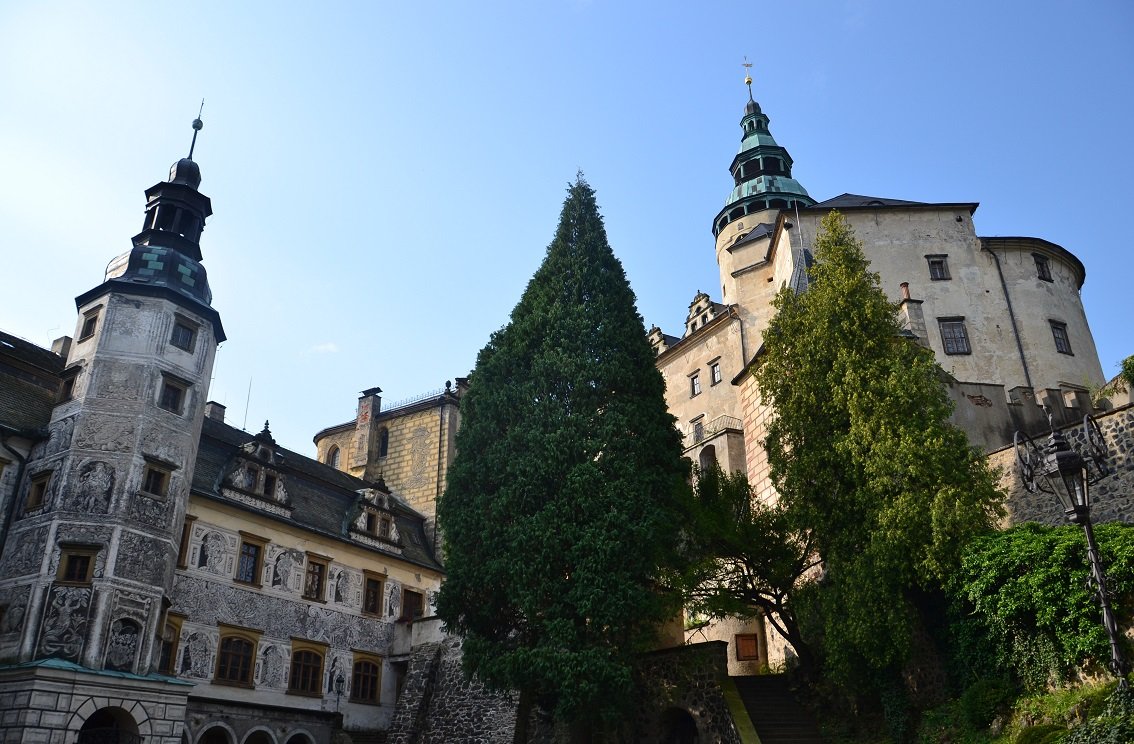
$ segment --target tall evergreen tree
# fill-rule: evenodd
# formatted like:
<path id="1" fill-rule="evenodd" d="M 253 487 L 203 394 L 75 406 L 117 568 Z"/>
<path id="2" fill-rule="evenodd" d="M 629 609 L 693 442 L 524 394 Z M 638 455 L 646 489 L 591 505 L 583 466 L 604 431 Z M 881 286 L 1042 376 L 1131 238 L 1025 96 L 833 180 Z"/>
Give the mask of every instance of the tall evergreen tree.
<path id="1" fill-rule="evenodd" d="M 964 433 L 948 422 L 952 407 L 943 383 L 944 375 L 930 351 L 903 337 L 894 306 L 886 299 L 851 228 L 837 211 L 826 216 L 816 240 L 816 261 L 806 293 L 782 292 L 775 300 L 777 311 L 764 336 L 764 358 L 756 373 L 761 396 L 775 410 L 765 443 L 772 477 L 783 506 L 799 533 L 808 535 L 824 561 L 825 575 L 820 594 L 825 649 L 833 670 L 844 680 L 856 672 L 894 670 L 906 660 L 926 600 L 959 565 L 960 550 L 971 537 L 990 526 L 1000 501 L 994 477 L 978 451 L 970 446 Z"/>
<path id="2" fill-rule="evenodd" d="M 438 598 L 437 610 L 449 630 L 463 637 L 465 669 L 493 688 L 521 691 L 520 722 L 533 702 L 555 711 L 560 718 L 585 727 L 599 718 L 614 720 L 629 701 L 631 657 L 648 643 L 656 626 L 675 610 L 669 597 L 657 588 L 675 539 L 674 503 L 685 472 L 680 436 L 664 402 L 664 382 L 656 368 L 624 269 L 610 249 L 592 188 L 580 176 L 569 190 L 554 239 L 508 322 L 481 351 L 461 405 L 462 422 L 447 487 L 437 511 L 444 535 L 447 577 Z"/>

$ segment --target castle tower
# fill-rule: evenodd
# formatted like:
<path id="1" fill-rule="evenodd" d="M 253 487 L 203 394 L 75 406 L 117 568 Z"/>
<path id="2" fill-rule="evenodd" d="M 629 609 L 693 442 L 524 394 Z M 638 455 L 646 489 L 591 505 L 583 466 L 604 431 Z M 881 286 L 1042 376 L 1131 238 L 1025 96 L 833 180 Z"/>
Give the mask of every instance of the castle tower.
<path id="1" fill-rule="evenodd" d="M 61 399 L 52 412 L 48 438 L 33 449 L 0 566 L 5 634 L 0 634 L 0 664 L 18 662 L 39 670 L 64 662 L 76 671 L 74 695 L 83 686 L 107 690 L 123 672 L 153 683 L 140 682 L 121 698 L 161 703 L 156 712 L 117 707 L 103 723 L 121 723 L 121 710 L 129 711 L 135 727 L 162 716 L 178 721 L 177 699 L 184 714 L 184 686 L 153 674 L 173 578 L 216 348 L 225 337 L 218 313 L 213 308 L 198 240 L 211 212 L 210 200 L 198 191 L 202 174 L 191 153 L 173 165 L 167 180 L 148 188 L 144 223 L 130 250 L 109 262 L 103 283 L 77 297 L 76 337 L 66 360 Z M 20 682 L 24 689 L 37 689 L 37 678 Z"/>
<path id="2" fill-rule="evenodd" d="M 778 145 L 769 130 L 769 118 L 754 99 L 751 90 L 752 79 L 746 75 L 749 97 L 741 120 L 742 138 L 740 147 L 730 166 L 735 186 L 727 198 L 725 206 L 715 216 L 712 229 L 716 242 L 716 254 L 722 277 L 744 267 L 735 262 L 727 250 L 743 236 L 752 234 L 762 223 L 770 228 L 780 210 L 811 206 L 815 203 L 806 190 L 792 175 L 792 159 L 786 148 Z"/>

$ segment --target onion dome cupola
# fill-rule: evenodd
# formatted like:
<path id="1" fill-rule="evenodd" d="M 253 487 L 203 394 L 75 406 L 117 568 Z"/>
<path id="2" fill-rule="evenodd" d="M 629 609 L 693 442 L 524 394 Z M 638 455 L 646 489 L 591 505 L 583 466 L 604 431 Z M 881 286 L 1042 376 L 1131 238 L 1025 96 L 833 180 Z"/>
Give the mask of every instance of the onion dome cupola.
<path id="1" fill-rule="evenodd" d="M 147 200 L 143 228 L 132 240 L 132 249 L 112 260 L 107 266 L 103 285 L 76 299 L 83 300 L 113 285 L 117 290 L 145 294 L 169 294 L 178 301 L 189 301 L 198 312 L 213 318 L 218 342 L 225 340 L 218 314 L 211 307 L 212 295 L 204 268 L 199 240 L 207 218 L 212 215 L 211 200 L 197 189 L 202 179 L 199 166 L 192 158 L 198 132 L 204 127 L 199 117 L 192 122 L 194 132 L 189 155 L 171 165 L 168 180 L 158 183 L 145 191 Z"/>
<path id="2" fill-rule="evenodd" d="M 796 205 L 809 206 L 815 203 L 801 184 L 791 176 L 793 162 L 787 150 L 776 143 L 769 130 L 769 120 L 751 94 L 751 77 L 746 75 L 745 82 L 749 91 L 749 99 L 740 123 L 743 133 L 740 148 L 730 167 L 735 185 L 722 210 L 716 215 L 713 225 L 714 237 L 729 223 L 746 215 L 770 209 L 787 209 Z"/>

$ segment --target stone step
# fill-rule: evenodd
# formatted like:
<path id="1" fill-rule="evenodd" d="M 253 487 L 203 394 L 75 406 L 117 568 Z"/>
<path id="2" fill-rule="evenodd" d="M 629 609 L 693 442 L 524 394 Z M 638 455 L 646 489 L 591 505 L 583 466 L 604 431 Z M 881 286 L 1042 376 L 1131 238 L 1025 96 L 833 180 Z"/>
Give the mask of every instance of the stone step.
<path id="1" fill-rule="evenodd" d="M 782 675 L 759 675 L 748 677 L 733 677 L 732 680 L 763 744 L 823 744 L 813 715 L 797 702 L 790 690 L 786 678 Z"/>

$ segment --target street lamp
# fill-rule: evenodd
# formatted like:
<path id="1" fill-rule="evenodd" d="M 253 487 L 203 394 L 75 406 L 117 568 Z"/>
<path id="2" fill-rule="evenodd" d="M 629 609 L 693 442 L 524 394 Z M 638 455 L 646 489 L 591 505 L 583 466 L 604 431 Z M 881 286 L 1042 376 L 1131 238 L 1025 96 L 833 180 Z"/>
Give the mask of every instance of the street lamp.
<path id="1" fill-rule="evenodd" d="M 336 712 L 338 712 L 342 694 L 343 694 L 345 686 L 345 678 L 343 673 L 340 670 L 334 680 L 334 688 L 336 695 Z"/>
<path id="2" fill-rule="evenodd" d="M 1102 610 L 1102 623 L 1108 635 L 1111 652 L 1110 668 L 1119 680 L 1119 687 L 1126 689 L 1125 666 L 1120 652 L 1118 627 L 1109 603 L 1108 593 L 1090 517 L 1090 487 L 1111 473 L 1106 466 L 1107 452 L 1101 432 L 1097 424 L 1089 415 L 1084 418 L 1083 428 L 1087 454 L 1083 455 L 1073 449 L 1061 432 L 1057 430 L 1050 409 L 1048 415 L 1051 434 L 1042 448 L 1023 432 L 1017 431 L 1014 438 L 1017 466 L 1025 487 L 1031 493 L 1042 491 L 1056 496 L 1069 522 L 1082 525 L 1086 536 L 1090 569 L 1089 588 L 1094 590 Z"/>

